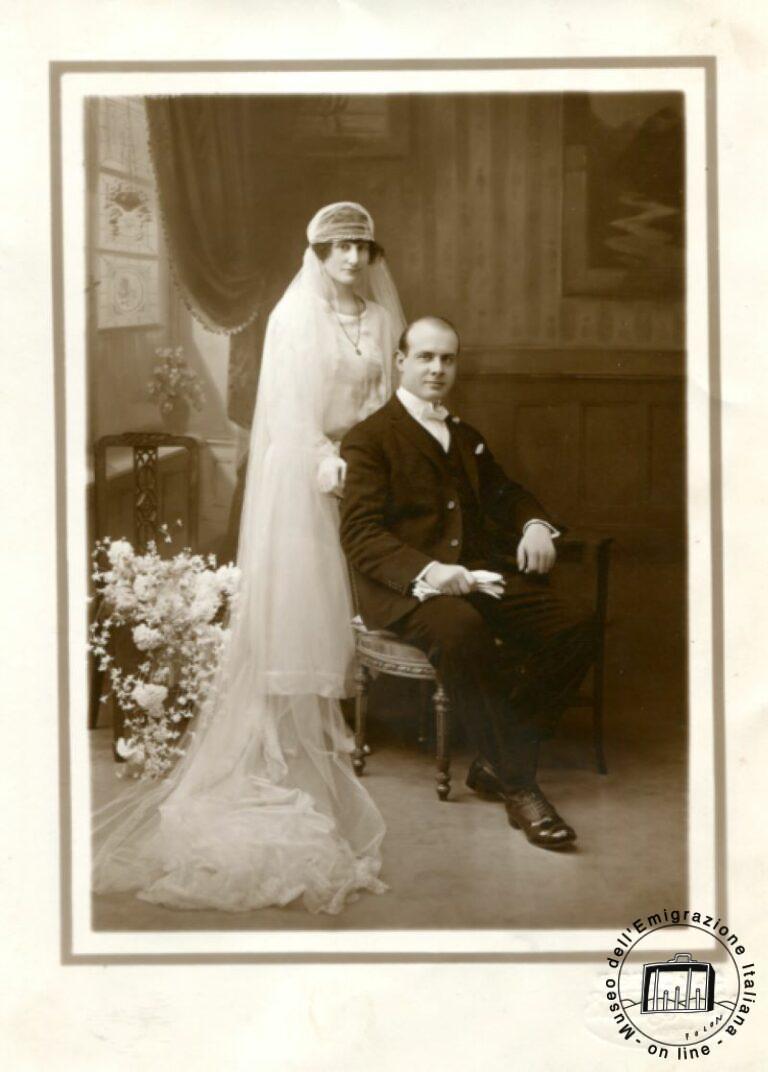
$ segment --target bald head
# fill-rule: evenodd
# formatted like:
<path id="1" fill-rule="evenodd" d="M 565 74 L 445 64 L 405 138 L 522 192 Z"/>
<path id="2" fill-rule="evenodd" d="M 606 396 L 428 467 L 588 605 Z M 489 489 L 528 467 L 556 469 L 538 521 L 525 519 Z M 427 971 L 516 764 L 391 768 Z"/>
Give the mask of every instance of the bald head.
<path id="1" fill-rule="evenodd" d="M 405 328 L 400 337 L 398 344 L 398 351 L 407 355 L 412 329 L 416 329 L 421 325 L 429 325 L 433 327 L 441 327 L 453 333 L 456 340 L 456 352 L 458 353 L 460 342 L 458 331 L 450 321 L 445 318 L 434 315 L 427 315 L 411 322 Z"/>
<path id="2" fill-rule="evenodd" d="M 439 402 L 446 396 L 455 381 L 459 342 L 458 333 L 450 322 L 438 316 L 427 316 L 415 321 L 408 326 L 401 337 L 395 361 L 401 375 L 400 385 L 424 401 Z"/>

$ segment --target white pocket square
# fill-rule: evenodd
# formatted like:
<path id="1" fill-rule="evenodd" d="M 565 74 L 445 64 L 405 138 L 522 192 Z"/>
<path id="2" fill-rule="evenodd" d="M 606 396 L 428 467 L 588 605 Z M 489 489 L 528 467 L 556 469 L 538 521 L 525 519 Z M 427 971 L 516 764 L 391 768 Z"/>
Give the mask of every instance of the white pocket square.
<path id="1" fill-rule="evenodd" d="M 484 452 L 484 443 L 480 442 L 476 447 L 475 450 L 475 454 L 478 455 Z"/>

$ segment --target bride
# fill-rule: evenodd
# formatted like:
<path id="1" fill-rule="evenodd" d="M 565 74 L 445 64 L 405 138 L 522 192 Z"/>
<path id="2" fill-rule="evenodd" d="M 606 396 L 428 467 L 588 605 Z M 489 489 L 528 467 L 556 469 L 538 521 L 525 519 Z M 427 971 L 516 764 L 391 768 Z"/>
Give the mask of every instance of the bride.
<path id="1" fill-rule="evenodd" d="M 350 739 L 338 703 L 350 690 L 352 608 L 346 568 L 338 540 L 337 496 L 343 489 L 344 465 L 337 448 L 347 430 L 382 405 L 391 392 L 391 360 L 404 322 L 398 298 L 366 209 L 354 202 L 326 205 L 310 221 L 302 267 L 273 311 L 268 323 L 251 441 L 238 554 L 242 588 L 213 695 L 203 707 L 182 759 L 168 778 L 158 783 L 138 783 L 95 814 L 93 870 L 95 892 L 134 891 L 144 900 L 178 908 L 215 908 L 234 912 L 288 903 L 300 897 L 308 911 L 337 913 L 357 890 L 379 892 L 383 819 L 349 764 Z"/>

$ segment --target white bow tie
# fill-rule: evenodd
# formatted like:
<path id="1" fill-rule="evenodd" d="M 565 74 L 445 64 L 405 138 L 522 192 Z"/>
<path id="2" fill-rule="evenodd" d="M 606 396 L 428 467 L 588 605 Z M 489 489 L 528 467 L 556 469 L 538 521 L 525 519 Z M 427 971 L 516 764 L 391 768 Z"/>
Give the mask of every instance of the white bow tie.
<path id="1" fill-rule="evenodd" d="M 444 422 L 449 416 L 448 410 L 441 403 L 425 403 L 419 413 L 419 418 L 423 421 L 435 421 Z"/>

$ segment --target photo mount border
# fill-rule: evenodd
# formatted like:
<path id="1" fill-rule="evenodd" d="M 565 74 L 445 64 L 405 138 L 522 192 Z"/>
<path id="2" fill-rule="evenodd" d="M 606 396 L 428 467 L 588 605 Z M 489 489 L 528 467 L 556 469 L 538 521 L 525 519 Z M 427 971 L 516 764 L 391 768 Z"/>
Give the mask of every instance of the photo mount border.
<path id="1" fill-rule="evenodd" d="M 494 58 L 327 60 L 169 61 L 50 61 L 49 66 L 49 92 L 53 378 L 54 390 L 56 569 L 58 657 L 57 661 L 59 770 L 60 958 L 61 965 L 191 964 L 450 963 L 591 963 L 600 960 L 602 950 L 565 952 L 445 953 L 296 953 L 74 954 L 71 889 L 72 812 L 69 785 L 71 758 L 69 743 L 69 672 L 66 643 L 69 615 L 66 497 L 66 401 L 63 226 L 62 81 L 67 74 L 128 73 L 215 73 L 427 70 L 468 71 L 559 69 L 701 69 L 704 75 L 706 185 L 708 332 L 709 440 L 712 647 L 711 654 L 711 680 L 713 713 L 714 781 L 715 900 L 718 913 L 727 917 L 727 833 L 725 787 L 725 727 L 721 369 L 717 123 L 717 56 L 704 54 L 687 56 Z"/>

